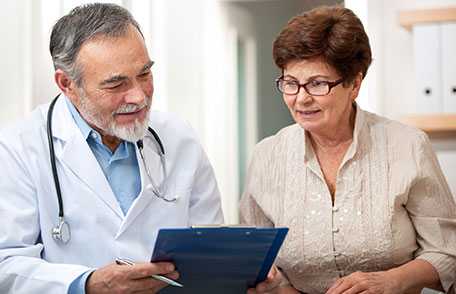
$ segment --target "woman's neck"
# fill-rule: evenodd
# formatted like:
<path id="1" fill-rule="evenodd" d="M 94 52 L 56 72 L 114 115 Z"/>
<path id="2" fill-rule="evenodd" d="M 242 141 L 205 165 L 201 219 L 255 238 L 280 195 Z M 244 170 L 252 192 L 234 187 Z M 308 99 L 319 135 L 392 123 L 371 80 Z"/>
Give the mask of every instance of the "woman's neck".
<path id="1" fill-rule="evenodd" d="M 352 107 L 350 113 L 346 118 L 340 123 L 338 128 L 327 130 L 323 133 L 315 132 L 309 132 L 310 137 L 313 143 L 314 147 L 321 149 L 332 149 L 340 147 L 351 143 L 353 139 L 353 134 L 356 112 L 356 108 Z"/>

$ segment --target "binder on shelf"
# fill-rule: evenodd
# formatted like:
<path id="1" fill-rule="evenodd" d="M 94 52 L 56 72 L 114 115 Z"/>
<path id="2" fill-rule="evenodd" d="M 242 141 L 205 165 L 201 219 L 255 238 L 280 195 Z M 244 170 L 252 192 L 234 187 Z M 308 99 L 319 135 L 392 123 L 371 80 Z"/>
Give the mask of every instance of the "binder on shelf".
<path id="1" fill-rule="evenodd" d="M 181 288 L 169 287 L 165 288 L 159 293 L 212 293 L 225 294 L 246 293 L 247 289 L 266 279 L 268 273 L 288 232 L 288 228 L 225 227 L 194 227 L 190 228 L 160 229 L 151 260 L 155 262 L 164 261 L 172 261 L 180 275 L 178 281 L 185 286 Z"/>
<path id="2" fill-rule="evenodd" d="M 456 113 L 456 44 L 456 22 L 447 23 L 441 24 L 442 58 L 443 96 L 443 112 L 448 113 Z"/>
<path id="3" fill-rule="evenodd" d="M 413 34 L 415 67 L 417 91 L 417 113 L 441 113 L 443 110 L 443 103 L 441 87 L 441 73 L 440 48 L 441 44 L 440 39 L 440 28 L 439 24 L 418 24 L 413 26 Z"/>

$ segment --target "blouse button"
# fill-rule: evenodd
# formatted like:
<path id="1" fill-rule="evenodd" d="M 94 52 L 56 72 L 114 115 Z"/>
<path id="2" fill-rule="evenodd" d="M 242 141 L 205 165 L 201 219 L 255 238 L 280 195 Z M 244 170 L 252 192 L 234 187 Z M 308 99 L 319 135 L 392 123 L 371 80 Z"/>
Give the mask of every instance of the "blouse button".
<path id="1" fill-rule="evenodd" d="M 339 232 L 339 228 L 333 228 L 332 231 L 334 233 L 338 233 Z"/>

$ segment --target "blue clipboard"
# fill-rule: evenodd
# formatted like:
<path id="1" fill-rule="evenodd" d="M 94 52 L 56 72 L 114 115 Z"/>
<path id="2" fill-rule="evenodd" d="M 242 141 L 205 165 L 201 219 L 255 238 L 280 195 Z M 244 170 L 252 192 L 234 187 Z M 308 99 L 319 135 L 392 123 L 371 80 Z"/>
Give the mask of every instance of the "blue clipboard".
<path id="1" fill-rule="evenodd" d="M 160 229 L 152 257 L 152 262 L 165 261 L 173 262 L 180 274 L 179 282 L 184 285 L 183 289 L 169 286 L 165 288 L 159 293 L 208 293 L 229 294 L 246 293 L 247 289 L 266 279 L 268 273 L 288 232 L 288 228 L 225 227 L 203 227 L 195 228 Z"/>

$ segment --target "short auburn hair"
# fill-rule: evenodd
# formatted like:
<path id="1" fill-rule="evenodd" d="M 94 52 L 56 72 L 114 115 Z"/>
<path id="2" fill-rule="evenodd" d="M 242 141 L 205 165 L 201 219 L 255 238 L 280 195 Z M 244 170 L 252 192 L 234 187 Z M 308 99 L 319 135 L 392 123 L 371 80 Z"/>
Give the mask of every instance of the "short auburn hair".
<path id="1" fill-rule="evenodd" d="M 291 19 L 275 40 L 273 44 L 273 56 L 275 64 L 283 71 L 290 61 L 306 59 L 322 58 L 328 64 L 334 68 L 344 79 L 344 83 L 351 82 L 360 72 L 365 78 L 369 66 L 372 60 L 371 54 L 371 50 L 368 37 L 360 20 L 351 10 L 340 6 L 321 6 L 306 12 Z"/>

